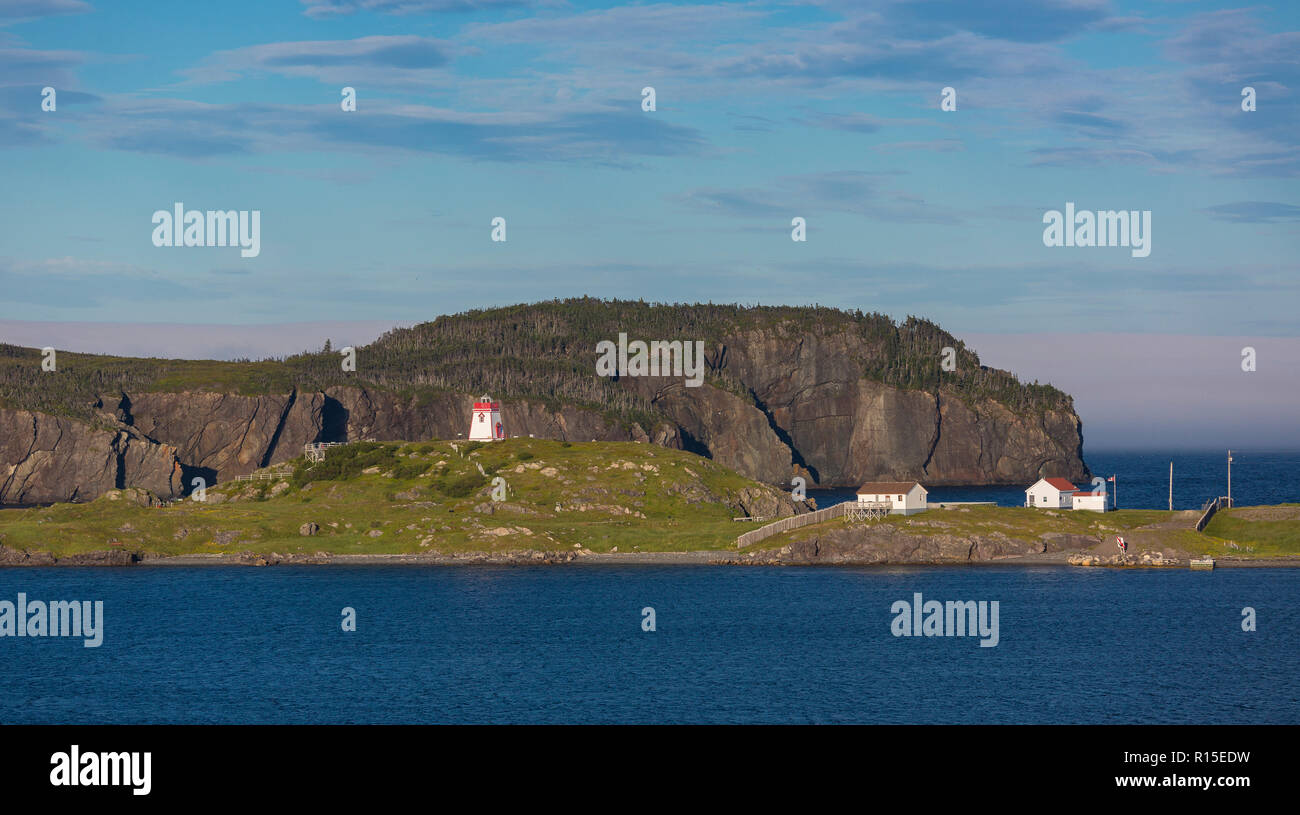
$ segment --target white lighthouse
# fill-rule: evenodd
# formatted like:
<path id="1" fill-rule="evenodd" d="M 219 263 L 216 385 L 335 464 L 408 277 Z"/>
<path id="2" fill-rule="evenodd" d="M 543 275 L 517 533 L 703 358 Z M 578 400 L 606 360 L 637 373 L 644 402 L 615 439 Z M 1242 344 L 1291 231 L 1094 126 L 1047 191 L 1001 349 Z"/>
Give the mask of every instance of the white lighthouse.
<path id="1" fill-rule="evenodd" d="M 500 403 L 493 401 L 489 396 L 483 395 L 474 405 L 468 437 L 471 441 L 492 441 L 506 438 L 500 414 Z"/>

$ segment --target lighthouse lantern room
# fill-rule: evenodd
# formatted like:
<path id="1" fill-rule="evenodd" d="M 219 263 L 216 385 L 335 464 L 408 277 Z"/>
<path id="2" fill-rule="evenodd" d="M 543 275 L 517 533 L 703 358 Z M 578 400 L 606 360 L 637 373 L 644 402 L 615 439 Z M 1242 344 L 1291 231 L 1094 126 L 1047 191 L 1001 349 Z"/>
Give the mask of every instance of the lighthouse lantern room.
<path id="1" fill-rule="evenodd" d="M 490 396 L 484 395 L 474 404 L 470 431 L 468 435 L 469 440 L 488 441 L 500 440 L 505 438 L 504 429 L 500 414 L 500 404 L 492 400 Z"/>

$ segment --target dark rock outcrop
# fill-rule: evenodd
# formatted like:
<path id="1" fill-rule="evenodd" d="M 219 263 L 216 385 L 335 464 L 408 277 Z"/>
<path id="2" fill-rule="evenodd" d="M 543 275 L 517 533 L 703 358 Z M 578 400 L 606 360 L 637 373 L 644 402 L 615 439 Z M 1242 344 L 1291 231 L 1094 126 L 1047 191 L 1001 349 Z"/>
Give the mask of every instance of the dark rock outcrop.
<path id="1" fill-rule="evenodd" d="M 29 411 L 0 409 L 0 504 L 24 504 L 69 501 L 89 501 L 114 488 L 141 488 L 166 499 L 178 496 L 183 492 L 182 470 L 174 447 L 156 442 L 125 426 L 115 430 L 104 430 L 75 420 Z"/>
<path id="2" fill-rule="evenodd" d="M 441 394 L 431 398 L 405 397 L 395 393 L 371 388 L 338 386 L 329 388 L 323 395 L 343 421 L 341 428 L 325 428 L 323 440 L 334 441 L 371 439 L 379 441 L 391 440 L 454 439 L 466 433 L 476 395 Z M 573 406 L 564 406 L 554 409 L 530 400 L 505 400 L 502 405 L 502 422 L 510 436 L 526 436 L 573 441 L 643 441 L 676 448 L 681 447 L 677 429 L 665 423 L 648 431 L 635 424 L 627 427 L 609 420 L 597 412 Z"/>
<path id="3" fill-rule="evenodd" d="M 284 395 L 246 396 L 201 392 L 163 393 L 144 393 L 124 395 L 123 404 L 129 403 L 129 413 L 119 408 L 118 418 L 150 439 L 176 446 L 179 459 L 188 467 L 211 472 L 215 481 L 226 481 L 259 468 L 301 456 L 303 445 L 317 440 L 321 432 L 325 397 L 319 392 L 300 395 L 297 391 Z"/>
<path id="4" fill-rule="evenodd" d="M 143 556 L 140 552 L 121 549 L 99 550 L 56 557 L 50 553 L 45 551 L 31 552 L 9 548 L 0 543 L 0 566 L 50 566 L 54 565 L 73 566 L 125 566 L 134 565 L 142 561 Z"/>
<path id="5" fill-rule="evenodd" d="M 682 377 L 621 377 L 615 387 L 663 418 L 645 427 L 584 406 L 499 394 L 507 434 L 576 441 L 636 441 L 689 450 L 756 480 L 788 488 L 794 476 L 804 477 L 807 487 L 856 486 L 866 481 L 916 479 L 928 486 L 975 484 L 1027 484 L 1049 475 L 1084 481 L 1091 476 L 1082 458 L 1082 426 L 1067 397 L 1042 403 L 1058 406 L 1015 410 L 977 387 L 941 385 L 928 389 L 895 387 L 865 376 L 868 362 L 881 356 L 880 341 L 843 327 L 802 327 L 782 323 L 760 329 L 735 327 L 705 347 L 710 377 L 701 387 L 687 387 Z M 211 484 L 301 456 L 304 443 L 323 441 L 456 439 L 466 433 L 475 394 L 391 389 L 342 384 L 319 390 L 252 396 L 206 392 L 137 392 L 100 395 L 100 418 L 116 430 L 27 411 L 0 410 L 0 503 L 89 500 L 114 487 L 139 486 L 165 499 L 182 493 L 196 474 Z"/>
<path id="6" fill-rule="evenodd" d="M 838 527 L 797 536 L 787 545 L 775 550 L 746 553 L 724 562 L 780 565 L 791 564 L 885 565 L 890 564 L 948 564 L 982 562 L 1029 555 L 1068 551 L 1072 549 L 1096 545 L 1097 539 L 1084 536 L 1057 534 L 1031 539 L 1013 538 L 997 532 L 977 535 L 917 534 L 890 524 L 878 525 Z"/>
<path id="7" fill-rule="evenodd" d="M 823 486 L 856 486 L 866 481 L 916 479 L 928 486 L 974 484 L 1028 484 L 1047 475 L 1082 480 L 1090 475 L 1081 457 L 1081 420 L 1072 412 L 1015 413 L 992 399 L 968 403 L 941 386 L 937 392 L 899 389 L 861 377 L 860 362 L 873 352 L 866 340 L 851 334 L 810 332 L 791 338 L 750 331 L 728 338 L 723 358 L 727 369 L 750 389 L 754 405 L 768 418 L 773 434 L 784 443 L 785 462 L 763 435 L 747 431 L 740 439 L 768 469 L 801 465 Z M 764 468 L 736 468 L 752 477 L 777 483 Z M 725 412 L 718 420 L 725 426 L 730 418 Z"/>

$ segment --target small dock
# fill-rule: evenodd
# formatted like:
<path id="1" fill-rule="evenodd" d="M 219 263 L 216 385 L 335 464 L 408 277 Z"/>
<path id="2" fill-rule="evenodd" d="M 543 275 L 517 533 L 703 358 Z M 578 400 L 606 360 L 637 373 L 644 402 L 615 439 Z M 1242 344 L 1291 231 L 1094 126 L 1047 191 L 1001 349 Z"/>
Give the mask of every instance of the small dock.
<path id="1" fill-rule="evenodd" d="M 1190 566 L 1191 570 L 1201 570 L 1212 571 L 1215 567 L 1216 561 L 1211 557 L 1206 557 L 1202 558 L 1190 559 Z"/>

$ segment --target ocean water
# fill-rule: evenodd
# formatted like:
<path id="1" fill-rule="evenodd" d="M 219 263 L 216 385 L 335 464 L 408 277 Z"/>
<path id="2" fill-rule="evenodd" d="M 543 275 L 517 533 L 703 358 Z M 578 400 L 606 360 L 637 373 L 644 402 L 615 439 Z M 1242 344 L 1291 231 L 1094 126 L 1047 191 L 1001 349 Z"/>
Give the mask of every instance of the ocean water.
<path id="1" fill-rule="evenodd" d="M 1085 452 L 1084 460 L 1096 477 L 1117 476 L 1116 484 L 1105 483 L 1107 490 L 1118 490 L 1115 496 L 1121 509 L 1167 509 L 1169 505 L 1169 464 L 1174 464 L 1173 509 L 1201 509 L 1206 501 L 1227 494 L 1227 450 L 1160 453 L 1111 451 Z M 1232 495 L 1236 506 L 1300 502 L 1300 452 L 1233 451 Z M 928 487 L 930 501 L 992 501 L 1001 506 L 1023 506 L 1027 484 L 1012 486 L 960 487 Z M 809 490 L 821 508 L 855 499 L 854 489 Z M 1080 488 L 1093 489 L 1092 483 L 1077 483 Z"/>
<path id="2" fill-rule="evenodd" d="M 0 570 L 0 600 L 103 600 L 105 621 L 103 645 L 86 649 L 78 639 L 0 637 L 0 723 L 382 723 L 825 722 L 980 723 L 1300 723 L 1300 572 L 1278 569 L 1127 571 L 1005 566 L 876 569 L 572 565 L 547 567 L 248 567 Z M 917 592 L 928 600 L 999 601 L 998 645 L 982 648 L 974 637 L 894 637 L 891 606 Z M 342 608 L 356 609 L 357 631 L 341 631 Z M 1255 608 L 1258 630 L 1242 631 L 1242 608 Z M 654 607 L 657 631 L 642 631 L 642 609 Z"/>

